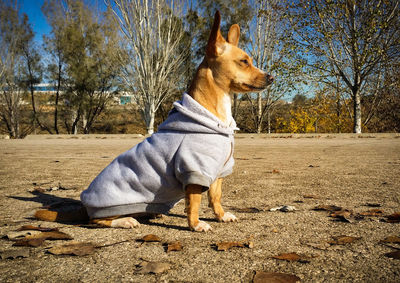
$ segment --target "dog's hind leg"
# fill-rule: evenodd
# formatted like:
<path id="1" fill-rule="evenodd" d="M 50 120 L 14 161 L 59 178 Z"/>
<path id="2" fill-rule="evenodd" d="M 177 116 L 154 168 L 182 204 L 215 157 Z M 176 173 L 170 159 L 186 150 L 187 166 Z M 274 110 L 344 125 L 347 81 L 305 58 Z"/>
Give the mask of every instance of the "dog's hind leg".
<path id="1" fill-rule="evenodd" d="M 224 212 L 224 208 L 223 210 L 221 203 L 222 191 L 222 178 L 219 178 L 211 185 L 208 191 L 208 195 L 209 205 L 213 209 L 215 216 L 218 221 L 225 222 L 233 222 L 238 221 L 237 217 L 231 213 L 229 212 Z"/>
<path id="2" fill-rule="evenodd" d="M 117 217 L 102 218 L 96 219 L 91 219 L 90 223 L 93 223 L 101 225 L 106 227 L 119 228 L 128 228 L 126 229 L 134 228 L 140 226 L 140 223 L 135 219 L 131 217 L 127 217 L 119 218 L 119 216 L 115 216 Z"/>

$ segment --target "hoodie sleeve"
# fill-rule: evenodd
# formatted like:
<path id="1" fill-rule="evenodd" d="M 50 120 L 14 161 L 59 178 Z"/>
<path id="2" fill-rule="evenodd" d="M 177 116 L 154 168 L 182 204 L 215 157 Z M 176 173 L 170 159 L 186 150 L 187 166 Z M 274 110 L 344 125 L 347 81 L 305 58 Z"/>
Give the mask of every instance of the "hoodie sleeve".
<path id="1" fill-rule="evenodd" d="M 231 150 L 231 145 L 228 137 L 216 134 L 187 134 L 183 140 L 175 156 L 175 172 L 176 178 L 183 184 L 183 189 L 190 184 L 195 184 L 203 186 L 204 190 L 208 190 L 209 186 L 219 177 L 226 163 L 230 156 Z"/>

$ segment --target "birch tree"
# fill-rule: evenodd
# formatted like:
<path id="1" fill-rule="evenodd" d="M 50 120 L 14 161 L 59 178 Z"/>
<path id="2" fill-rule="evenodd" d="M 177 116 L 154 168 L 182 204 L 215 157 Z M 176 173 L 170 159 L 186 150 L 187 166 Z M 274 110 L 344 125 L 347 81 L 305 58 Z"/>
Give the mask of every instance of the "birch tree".
<path id="1" fill-rule="evenodd" d="M 121 55 L 122 62 L 127 63 L 123 69 L 122 73 L 122 77 L 129 91 L 134 97 L 134 99 L 141 112 L 146 125 L 148 135 L 152 134 L 154 130 L 155 115 L 162 102 L 176 91 L 179 83 L 180 79 L 177 75 L 184 60 L 186 51 L 179 48 L 180 43 L 184 36 L 184 31 L 182 21 L 182 7 L 180 1 L 148 0 L 113 0 L 114 13 L 119 23 L 120 29 L 124 36 L 127 48 L 125 53 Z"/>
<path id="2" fill-rule="evenodd" d="M 256 66 L 273 75 L 275 79 L 273 84 L 263 91 L 255 94 L 245 94 L 250 104 L 251 114 L 254 128 L 250 130 L 259 133 L 262 131 L 266 122 L 268 134 L 271 132 L 271 123 L 270 118 L 276 104 L 284 96 L 289 96 L 301 79 L 300 73 L 302 66 L 302 62 L 291 44 L 289 44 L 288 38 L 290 34 L 287 21 L 284 17 L 284 8 L 279 0 L 255 0 L 251 4 L 257 12 L 249 25 L 249 32 L 250 42 L 247 46 L 248 51 L 254 61 Z"/>
<path id="3" fill-rule="evenodd" d="M 353 133 L 361 133 L 363 122 L 368 122 L 369 116 L 365 120 L 361 118 L 362 98 L 370 94 L 368 90 L 371 86 L 372 78 L 378 78 L 377 82 L 382 81 L 381 64 L 393 59 L 391 49 L 399 49 L 400 39 L 400 15 L 399 2 L 395 0 L 335 0 L 313 1 L 301 0 L 290 6 L 296 42 L 299 49 L 311 51 L 306 58 L 309 62 L 309 67 L 327 83 L 331 83 L 336 76 L 340 77 L 342 83 L 352 100 Z"/>

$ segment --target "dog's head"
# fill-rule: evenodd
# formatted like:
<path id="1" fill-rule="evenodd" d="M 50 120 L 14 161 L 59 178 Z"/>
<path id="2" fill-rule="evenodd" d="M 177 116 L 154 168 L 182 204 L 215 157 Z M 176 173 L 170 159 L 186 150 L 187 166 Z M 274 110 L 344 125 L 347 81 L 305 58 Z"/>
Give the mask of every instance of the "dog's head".
<path id="1" fill-rule="evenodd" d="M 220 31 L 220 24 L 221 20 L 220 13 L 217 11 L 215 15 L 214 22 L 210 35 L 206 49 L 206 53 L 205 60 L 212 71 L 214 80 L 222 89 L 226 89 L 229 93 L 234 92 L 257 92 L 264 89 L 273 82 L 273 77 L 257 68 L 252 63 L 252 58 L 237 46 L 239 41 L 240 29 L 237 24 L 232 25 L 229 30 L 227 40 L 225 40 Z"/>

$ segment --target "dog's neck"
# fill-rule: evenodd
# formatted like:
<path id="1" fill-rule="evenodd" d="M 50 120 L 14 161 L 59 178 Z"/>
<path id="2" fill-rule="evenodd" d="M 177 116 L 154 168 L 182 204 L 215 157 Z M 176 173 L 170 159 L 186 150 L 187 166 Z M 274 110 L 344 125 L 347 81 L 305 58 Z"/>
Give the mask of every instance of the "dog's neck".
<path id="1" fill-rule="evenodd" d="M 228 87 L 224 88 L 217 84 L 214 78 L 212 70 L 209 68 L 205 60 L 200 64 L 200 65 L 193 80 L 188 92 L 189 95 L 200 104 L 216 116 L 229 127 L 232 118 L 231 105 L 231 100 Z"/>

